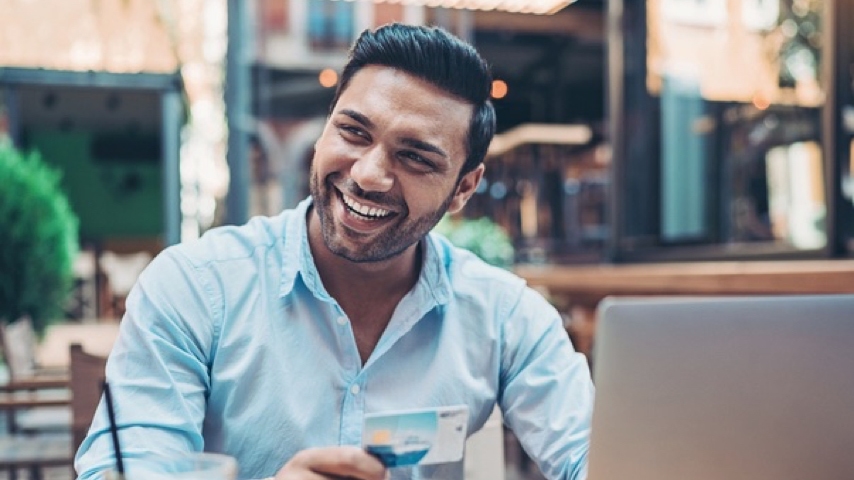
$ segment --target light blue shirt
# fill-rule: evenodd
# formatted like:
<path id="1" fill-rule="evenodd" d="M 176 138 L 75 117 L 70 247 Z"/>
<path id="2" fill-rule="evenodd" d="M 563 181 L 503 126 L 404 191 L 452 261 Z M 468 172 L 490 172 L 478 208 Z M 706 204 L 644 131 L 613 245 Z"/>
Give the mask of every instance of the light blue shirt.
<path id="1" fill-rule="evenodd" d="M 238 459 L 240 479 L 272 477 L 297 451 L 313 446 L 360 445 L 365 413 L 463 404 L 469 407 L 468 435 L 482 428 L 497 402 L 509 426 L 549 479 L 584 479 L 594 391 L 585 358 L 573 350 L 556 309 L 515 275 L 489 265 L 432 233 L 424 241 L 422 270 L 416 286 L 402 299 L 370 358 L 362 365 L 348 317 L 323 286 L 308 246 L 306 216 L 312 202 L 306 199 L 298 207 L 271 218 L 254 218 L 245 226 L 214 228 L 198 240 L 167 248 L 145 270 L 127 299 L 127 311 L 107 366 L 123 454 L 129 468 L 142 452 L 202 450 L 227 453 Z M 81 479 L 97 478 L 96 473 L 114 465 L 107 413 L 102 401 L 88 435 L 77 454 L 75 465 Z M 392 470 L 392 479 L 462 479 L 462 462 L 437 466 Z"/>

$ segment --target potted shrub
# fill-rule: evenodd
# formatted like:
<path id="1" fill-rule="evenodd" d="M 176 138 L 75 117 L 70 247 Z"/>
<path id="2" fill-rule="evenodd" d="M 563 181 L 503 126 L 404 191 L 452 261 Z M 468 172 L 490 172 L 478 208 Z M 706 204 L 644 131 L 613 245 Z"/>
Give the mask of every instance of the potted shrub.
<path id="1" fill-rule="evenodd" d="M 23 154 L 0 138 L 0 321 L 8 324 L 20 318 L 29 317 L 36 332 L 41 334 L 49 323 L 62 317 L 63 309 L 73 281 L 73 262 L 78 250 L 78 221 L 59 185 L 60 173 L 44 163 L 37 153 Z"/>
<path id="2" fill-rule="evenodd" d="M 456 246 L 467 249 L 488 263 L 503 268 L 510 268 L 514 261 L 514 248 L 508 235 L 499 225 L 487 217 L 472 219 L 451 215 L 445 215 L 436 226 L 434 230 L 448 238 L 450 242 Z"/>

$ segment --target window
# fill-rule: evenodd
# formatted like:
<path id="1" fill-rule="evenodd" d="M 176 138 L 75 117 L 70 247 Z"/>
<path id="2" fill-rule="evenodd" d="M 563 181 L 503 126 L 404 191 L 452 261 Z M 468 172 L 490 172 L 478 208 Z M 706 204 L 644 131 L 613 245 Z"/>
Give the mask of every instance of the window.
<path id="1" fill-rule="evenodd" d="M 610 24 L 625 26 L 621 32 L 611 32 L 612 40 L 621 46 L 611 52 L 610 108 L 615 178 L 611 254 L 615 259 L 671 258 L 676 259 L 822 256 L 839 253 L 854 220 L 851 201 L 843 201 L 842 190 L 850 169 L 849 138 L 835 120 L 842 107 L 834 99 L 851 96 L 851 80 L 846 69 L 835 68 L 840 49 L 851 52 L 850 39 L 829 21 L 828 6 L 822 0 L 741 0 L 648 0 L 644 2 L 624 2 L 621 16 Z M 835 14 L 850 16 L 850 7 L 834 2 Z M 847 78 L 844 90 L 834 89 L 840 78 Z"/>
<path id="2" fill-rule="evenodd" d="M 322 50 L 334 50 L 348 47 L 354 38 L 354 10 L 355 2 L 349 1 L 323 0 L 308 0 L 309 13 L 308 26 L 309 41 L 313 49 Z"/>

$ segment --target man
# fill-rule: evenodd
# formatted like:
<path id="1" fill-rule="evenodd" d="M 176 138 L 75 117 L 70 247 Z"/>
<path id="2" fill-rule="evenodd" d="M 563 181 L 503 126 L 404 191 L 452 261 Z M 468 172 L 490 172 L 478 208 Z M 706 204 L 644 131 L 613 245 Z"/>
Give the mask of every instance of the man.
<path id="1" fill-rule="evenodd" d="M 516 276 L 486 264 L 429 232 L 445 212 L 459 212 L 473 193 L 484 171 L 482 161 L 494 131 L 494 111 L 488 99 L 491 81 L 486 65 L 473 48 L 440 29 L 393 24 L 363 33 L 353 47 L 311 166 L 311 198 L 274 218 L 255 218 L 244 226 L 213 229 L 198 241 L 168 248 L 144 271 L 129 298 L 121 333 L 107 366 L 126 464 L 144 451 L 207 450 L 236 456 L 241 478 L 378 480 L 383 478 L 462 479 L 461 463 L 388 469 L 360 448 L 364 414 L 416 408 L 463 405 L 469 408 L 468 434 L 480 429 L 498 402 L 509 425 L 549 479 L 584 478 L 593 391 L 585 359 L 574 352 L 555 309 Z M 76 467 L 85 480 L 113 464 L 106 415 L 100 410 L 77 456 Z"/>

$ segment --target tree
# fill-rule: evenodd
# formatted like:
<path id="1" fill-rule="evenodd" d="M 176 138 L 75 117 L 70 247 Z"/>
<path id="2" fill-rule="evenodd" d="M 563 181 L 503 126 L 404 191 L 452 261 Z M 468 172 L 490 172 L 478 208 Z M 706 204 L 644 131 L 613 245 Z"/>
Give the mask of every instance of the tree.
<path id="1" fill-rule="evenodd" d="M 73 280 L 73 261 L 78 251 L 78 220 L 59 185 L 60 173 L 44 163 L 37 153 L 23 154 L 6 142 L 0 141 L 0 321 L 10 323 L 25 316 L 30 318 L 37 333 L 41 333 L 49 323 L 60 318 Z"/>

